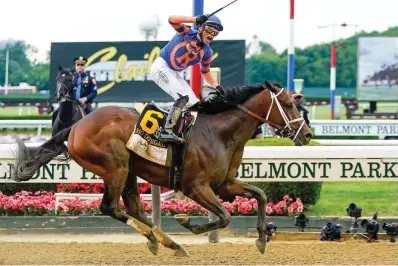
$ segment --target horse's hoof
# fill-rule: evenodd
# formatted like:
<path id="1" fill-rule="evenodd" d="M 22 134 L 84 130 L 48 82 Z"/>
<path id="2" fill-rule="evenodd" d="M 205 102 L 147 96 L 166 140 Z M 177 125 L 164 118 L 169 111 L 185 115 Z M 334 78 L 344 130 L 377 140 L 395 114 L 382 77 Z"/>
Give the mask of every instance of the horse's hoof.
<path id="1" fill-rule="evenodd" d="M 183 248 L 180 245 L 179 248 L 175 250 L 175 251 L 174 255 L 178 257 L 188 257 L 189 255 L 187 251 Z"/>
<path id="2" fill-rule="evenodd" d="M 257 239 L 255 242 L 256 246 L 262 255 L 263 254 L 265 253 L 266 242 L 266 239 Z"/>
<path id="3" fill-rule="evenodd" d="M 189 220 L 189 216 L 186 214 L 178 214 L 174 216 L 177 221 L 181 224 L 184 224 L 188 222 Z"/>
<path id="4" fill-rule="evenodd" d="M 158 242 L 156 241 L 157 242 L 152 242 L 148 240 L 147 242 L 147 246 L 151 253 L 155 255 L 157 255 L 158 251 Z"/>

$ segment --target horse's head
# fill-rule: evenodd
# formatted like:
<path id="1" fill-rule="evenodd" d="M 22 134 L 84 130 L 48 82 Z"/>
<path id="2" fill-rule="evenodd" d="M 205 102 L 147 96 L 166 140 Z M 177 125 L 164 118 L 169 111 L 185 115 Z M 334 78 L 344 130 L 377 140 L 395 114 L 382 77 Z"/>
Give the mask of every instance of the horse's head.
<path id="1" fill-rule="evenodd" d="M 73 79 L 74 77 L 72 71 L 69 69 L 63 69 L 60 65 L 59 68 L 56 78 L 56 94 L 57 100 L 58 102 L 73 101 L 74 99 L 74 86 Z"/>
<path id="2" fill-rule="evenodd" d="M 306 145 L 312 139 L 313 135 L 299 112 L 289 96 L 287 92 L 285 92 L 282 86 L 278 84 L 265 81 L 265 90 L 258 95 L 261 97 L 260 101 L 267 107 L 265 111 L 265 119 L 269 125 L 280 130 L 281 135 L 284 137 L 288 137 L 294 141 L 297 146 Z"/>

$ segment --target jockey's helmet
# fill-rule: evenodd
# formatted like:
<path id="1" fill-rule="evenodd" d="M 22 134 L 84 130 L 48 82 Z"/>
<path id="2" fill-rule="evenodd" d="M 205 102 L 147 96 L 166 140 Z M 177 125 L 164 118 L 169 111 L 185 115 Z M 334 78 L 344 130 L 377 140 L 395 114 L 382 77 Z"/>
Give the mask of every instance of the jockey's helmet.
<path id="1" fill-rule="evenodd" d="M 223 27 L 221 21 L 216 15 L 213 15 L 208 18 L 208 20 L 202 25 L 207 25 L 215 27 L 220 31 L 224 30 L 223 29 Z M 207 17 L 210 14 L 206 14 Z"/>

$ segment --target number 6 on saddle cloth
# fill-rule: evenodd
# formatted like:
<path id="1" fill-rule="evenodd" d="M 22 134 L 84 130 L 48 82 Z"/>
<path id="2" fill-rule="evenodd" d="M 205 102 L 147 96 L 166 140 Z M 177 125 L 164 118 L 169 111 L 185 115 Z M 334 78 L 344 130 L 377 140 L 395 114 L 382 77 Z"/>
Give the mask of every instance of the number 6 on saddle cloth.
<path id="1" fill-rule="evenodd" d="M 181 145 L 170 144 L 166 144 L 159 141 L 159 135 L 161 131 L 161 126 L 165 124 L 168 112 L 159 107 L 152 101 L 143 108 L 141 112 L 134 131 L 127 142 L 126 147 L 138 155 L 150 161 L 170 168 L 169 179 L 170 187 L 172 187 L 176 190 L 180 189 L 180 180 L 182 168 L 184 160 L 184 153 L 186 145 L 188 142 L 191 130 L 196 120 L 197 112 L 188 110 L 183 112 L 181 116 L 177 122 L 177 126 L 174 132 L 179 137 L 184 139 L 185 143 Z"/>

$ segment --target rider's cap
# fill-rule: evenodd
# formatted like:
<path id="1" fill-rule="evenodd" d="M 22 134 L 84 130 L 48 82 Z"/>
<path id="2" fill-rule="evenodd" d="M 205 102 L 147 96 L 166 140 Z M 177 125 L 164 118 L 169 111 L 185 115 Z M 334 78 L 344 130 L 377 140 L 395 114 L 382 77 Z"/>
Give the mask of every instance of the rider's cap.
<path id="1" fill-rule="evenodd" d="M 77 64 L 86 64 L 88 60 L 86 60 L 88 59 L 82 56 L 79 57 L 77 57 L 74 59 L 74 63 Z"/>
<path id="2" fill-rule="evenodd" d="M 208 20 L 203 24 L 206 25 L 212 26 L 218 29 L 219 31 L 223 31 L 223 26 L 220 19 L 215 15 L 213 15 L 208 18 Z M 207 17 L 210 14 L 206 14 Z"/>
<path id="3" fill-rule="evenodd" d="M 296 97 L 299 96 L 303 97 L 303 94 L 301 93 L 296 93 L 292 94 L 292 97 Z"/>

